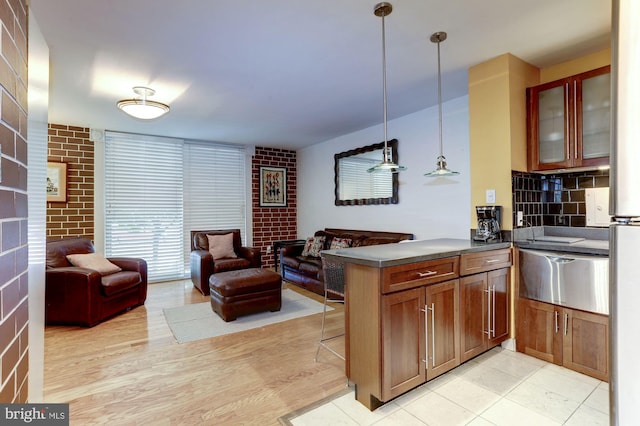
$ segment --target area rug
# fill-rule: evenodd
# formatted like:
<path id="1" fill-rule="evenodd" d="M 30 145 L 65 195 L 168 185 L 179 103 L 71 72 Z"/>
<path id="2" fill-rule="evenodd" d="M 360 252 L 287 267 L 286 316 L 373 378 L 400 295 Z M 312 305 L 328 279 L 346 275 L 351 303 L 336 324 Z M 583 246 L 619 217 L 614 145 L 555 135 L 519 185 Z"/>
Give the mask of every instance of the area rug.
<path id="1" fill-rule="evenodd" d="M 164 309 L 164 315 L 171 330 L 178 343 L 183 343 L 234 333 L 306 316 L 321 313 L 324 305 L 289 289 L 283 289 L 282 294 L 282 306 L 280 312 L 265 312 L 239 317 L 234 321 L 225 322 L 212 310 L 210 302 L 199 303 Z M 326 310 L 333 310 L 330 306 Z"/>

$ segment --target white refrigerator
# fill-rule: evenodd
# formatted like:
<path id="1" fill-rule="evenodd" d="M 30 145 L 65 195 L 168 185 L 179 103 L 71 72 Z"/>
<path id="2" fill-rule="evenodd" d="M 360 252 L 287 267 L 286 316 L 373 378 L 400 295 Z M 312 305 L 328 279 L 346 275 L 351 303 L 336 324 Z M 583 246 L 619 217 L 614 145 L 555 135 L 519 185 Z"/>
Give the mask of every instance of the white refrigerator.
<path id="1" fill-rule="evenodd" d="M 610 424 L 623 426 L 640 424 L 640 0 L 612 0 L 612 98 L 611 119 L 612 131 L 610 185 L 610 213 L 615 220 L 610 229 Z"/>

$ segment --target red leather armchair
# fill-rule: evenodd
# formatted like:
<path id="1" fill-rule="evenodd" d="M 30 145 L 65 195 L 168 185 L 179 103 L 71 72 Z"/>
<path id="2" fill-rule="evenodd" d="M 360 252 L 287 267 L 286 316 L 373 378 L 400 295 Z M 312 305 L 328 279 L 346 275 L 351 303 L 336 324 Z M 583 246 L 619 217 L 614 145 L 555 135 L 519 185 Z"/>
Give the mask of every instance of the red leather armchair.
<path id="1" fill-rule="evenodd" d="M 94 253 L 95 249 L 91 241 L 85 238 L 67 238 L 47 242 L 46 259 L 45 298 L 45 324 L 55 324 L 78 325 L 92 327 L 110 317 L 127 310 L 144 304 L 147 293 L 147 265 L 145 260 L 138 258 L 107 258 L 110 262 L 120 267 L 122 271 L 103 276 L 95 270 L 73 266 L 67 259 L 66 255 Z"/>
<path id="2" fill-rule="evenodd" d="M 261 268 L 261 250 L 258 248 L 242 246 L 240 229 L 230 229 L 226 230 L 201 230 L 191 231 L 190 273 L 194 287 L 204 295 L 210 295 L 209 279 L 212 274 L 222 272 L 250 268 Z M 214 260 L 212 255 L 209 251 L 209 243 L 207 235 L 223 235 L 233 233 L 233 249 L 238 258 Z"/>

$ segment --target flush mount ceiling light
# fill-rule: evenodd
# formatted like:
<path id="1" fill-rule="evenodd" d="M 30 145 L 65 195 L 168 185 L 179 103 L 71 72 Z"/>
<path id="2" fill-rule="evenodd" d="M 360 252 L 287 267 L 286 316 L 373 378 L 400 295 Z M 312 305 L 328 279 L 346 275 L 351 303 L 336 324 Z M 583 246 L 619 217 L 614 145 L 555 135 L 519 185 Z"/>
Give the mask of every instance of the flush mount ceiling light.
<path id="1" fill-rule="evenodd" d="M 425 176 L 432 177 L 457 175 L 460 173 L 447 168 L 446 160 L 443 154 L 442 120 L 442 98 L 441 91 L 442 87 L 441 80 L 440 47 L 440 43 L 446 40 L 448 33 L 440 31 L 431 35 L 430 41 L 437 44 L 438 66 L 438 96 L 439 118 L 439 155 L 437 159 L 437 166 L 435 170 L 425 174 Z"/>
<path id="2" fill-rule="evenodd" d="M 140 98 L 121 100 L 117 102 L 117 107 L 133 117 L 144 120 L 148 120 L 157 118 L 169 112 L 170 108 L 167 104 L 149 100 L 146 98 L 155 95 L 155 90 L 147 87 L 137 86 L 132 89 L 136 95 L 140 96 Z"/>
<path id="3" fill-rule="evenodd" d="M 392 11 L 392 4 L 385 2 L 380 2 L 374 8 L 374 14 L 382 19 L 382 59 L 383 93 L 383 117 L 384 137 L 383 160 L 382 162 L 366 170 L 370 173 L 377 172 L 382 172 L 386 171 L 394 173 L 399 171 L 406 170 L 406 167 L 395 164 L 391 158 L 391 150 L 388 146 L 387 137 L 387 105 L 386 82 L 386 62 L 385 29 L 385 16 L 388 16 Z"/>

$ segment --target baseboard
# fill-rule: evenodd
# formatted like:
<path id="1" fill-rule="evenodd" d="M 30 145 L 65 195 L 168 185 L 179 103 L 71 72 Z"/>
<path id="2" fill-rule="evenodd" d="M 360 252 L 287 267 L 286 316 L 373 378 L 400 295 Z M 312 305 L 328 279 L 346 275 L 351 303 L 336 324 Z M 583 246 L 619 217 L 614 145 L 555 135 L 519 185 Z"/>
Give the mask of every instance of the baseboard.
<path id="1" fill-rule="evenodd" d="M 516 340 L 513 338 L 511 338 L 506 340 L 501 343 L 501 347 L 504 349 L 516 352 Z"/>

